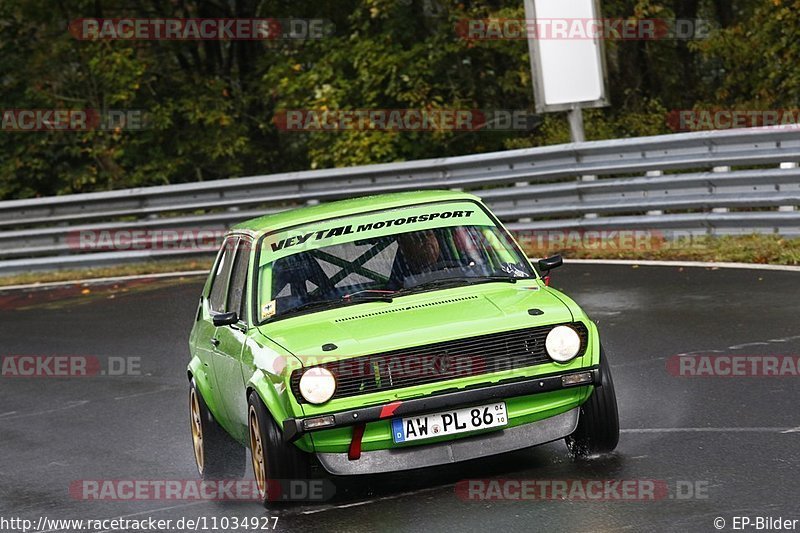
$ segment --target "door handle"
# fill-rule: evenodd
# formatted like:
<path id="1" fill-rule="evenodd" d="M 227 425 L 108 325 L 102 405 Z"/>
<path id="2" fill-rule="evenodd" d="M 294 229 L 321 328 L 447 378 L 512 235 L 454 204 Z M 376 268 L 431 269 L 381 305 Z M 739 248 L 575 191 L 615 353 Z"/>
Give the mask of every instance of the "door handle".
<path id="1" fill-rule="evenodd" d="M 220 344 L 220 343 L 219 339 L 215 338 L 211 338 L 210 341 L 210 342 L 214 347 L 218 347 Z"/>

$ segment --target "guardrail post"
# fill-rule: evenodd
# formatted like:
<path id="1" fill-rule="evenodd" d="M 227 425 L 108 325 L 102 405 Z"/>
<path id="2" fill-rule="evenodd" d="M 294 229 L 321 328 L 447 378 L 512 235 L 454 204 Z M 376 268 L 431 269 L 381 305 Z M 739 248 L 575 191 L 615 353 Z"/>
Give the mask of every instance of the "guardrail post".
<path id="1" fill-rule="evenodd" d="M 598 180 L 596 175 L 583 175 L 581 176 L 580 177 L 580 181 L 585 182 L 590 182 Z M 585 213 L 583 218 L 590 219 L 594 219 L 598 217 L 598 213 Z"/>
<path id="2" fill-rule="evenodd" d="M 732 170 L 730 166 L 719 166 L 717 167 L 713 167 L 712 172 L 717 173 L 728 173 Z M 716 208 L 712 208 L 712 213 L 729 213 L 730 209 L 726 207 L 720 207 Z"/>
<path id="3" fill-rule="evenodd" d="M 781 169 L 793 169 L 798 168 L 798 163 L 794 162 L 787 162 L 779 164 Z M 786 206 L 779 206 L 778 211 L 781 212 L 794 212 L 796 209 L 796 207 L 792 205 Z"/>
<path id="4" fill-rule="evenodd" d="M 644 174 L 648 177 L 659 177 L 663 176 L 663 171 L 659 170 L 655 170 L 651 171 L 648 171 Z M 645 213 L 649 216 L 660 216 L 664 214 L 663 210 L 652 210 Z"/>
<path id="5" fill-rule="evenodd" d="M 513 187 L 526 187 L 530 185 L 530 183 L 528 182 L 515 182 Z M 519 224 L 520 223 L 528 223 L 532 222 L 532 218 L 530 217 L 523 217 L 518 219 Z M 517 201 L 513 201 L 513 205 L 517 205 Z"/>

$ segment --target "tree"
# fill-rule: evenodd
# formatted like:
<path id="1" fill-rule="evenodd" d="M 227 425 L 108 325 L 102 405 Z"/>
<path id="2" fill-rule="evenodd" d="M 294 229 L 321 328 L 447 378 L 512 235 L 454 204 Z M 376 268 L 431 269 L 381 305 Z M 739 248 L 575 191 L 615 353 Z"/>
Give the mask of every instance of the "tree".
<path id="1" fill-rule="evenodd" d="M 146 119 L 146 128 L 26 133 L 5 131 L 0 139 L 0 198 L 17 198 L 288 171 L 475 153 L 566 142 L 570 138 L 563 114 L 549 114 L 523 131 L 397 131 L 285 132 L 276 126 L 283 111 L 294 109 L 325 110 L 394 109 L 534 111 L 527 43 L 523 40 L 471 40 L 458 33 L 459 25 L 469 19 L 523 19 L 523 0 L 346 0 L 303 2 L 292 0 L 59 0 L 6 0 L 0 4 L 0 95 L 6 109 L 51 109 L 142 110 Z M 586 112 L 587 138 L 594 139 L 670 133 L 666 120 L 669 110 L 712 105 L 792 106 L 797 100 L 798 76 L 793 70 L 798 56 L 800 0 L 603 0 L 604 18 L 706 18 L 717 28 L 710 39 L 694 42 L 671 40 L 607 42 L 611 107 Z M 323 38 L 252 41 L 166 41 L 78 40 L 67 31 L 68 22 L 82 17 L 275 18 L 322 19 L 331 33 Z"/>

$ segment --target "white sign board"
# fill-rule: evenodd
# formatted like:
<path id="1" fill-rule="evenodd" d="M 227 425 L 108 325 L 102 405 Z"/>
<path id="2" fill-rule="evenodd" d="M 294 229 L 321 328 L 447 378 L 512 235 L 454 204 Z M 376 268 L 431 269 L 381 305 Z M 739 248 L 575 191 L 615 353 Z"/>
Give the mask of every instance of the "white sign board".
<path id="1" fill-rule="evenodd" d="M 597 0 L 524 0 L 527 24 L 530 29 L 528 39 L 533 77 L 536 108 L 537 112 L 558 111 L 582 107 L 600 107 L 608 105 L 602 31 L 596 31 L 598 23 L 601 25 Z"/>

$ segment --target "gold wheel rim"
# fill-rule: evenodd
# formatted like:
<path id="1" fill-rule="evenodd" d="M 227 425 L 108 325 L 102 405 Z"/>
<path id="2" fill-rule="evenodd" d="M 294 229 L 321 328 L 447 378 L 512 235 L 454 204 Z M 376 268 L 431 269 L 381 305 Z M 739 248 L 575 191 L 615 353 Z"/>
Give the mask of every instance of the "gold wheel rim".
<path id="1" fill-rule="evenodd" d="M 254 406 L 250 406 L 249 418 L 250 436 L 251 451 L 252 463 L 258 490 L 261 498 L 266 498 L 266 475 L 264 455 L 259 422 Z"/>
<path id="2" fill-rule="evenodd" d="M 201 476 L 204 470 L 203 430 L 198 397 L 196 392 L 193 388 L 190 393 L 190 417 L 192 437 L 196 465 Z"/>

